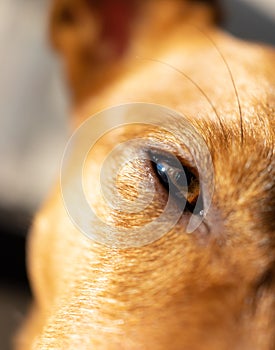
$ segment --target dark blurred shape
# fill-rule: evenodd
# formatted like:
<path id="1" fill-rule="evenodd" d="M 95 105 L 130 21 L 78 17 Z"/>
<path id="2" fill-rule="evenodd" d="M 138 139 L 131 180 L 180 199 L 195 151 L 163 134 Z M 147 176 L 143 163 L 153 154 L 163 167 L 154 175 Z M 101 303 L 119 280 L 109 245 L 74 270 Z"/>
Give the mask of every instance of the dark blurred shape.
<path id="1" fill-rule="evenodd" d="M 0 281 L 4 281 L 10 283 L 22 283 L 27 284 L 26 268 L 25 263 L 25 253 L 26 235 L 32 219 L 30 215 L 21 210 L 0 208 Z"/>
<path id="2" fill-rule="evenodd" d="M 198 2 L 209 4 L 210 6 L 214 7 L 216 11 L 215 14 L 215 18 L 216 20 L 219 24 L 222 23 L 222 22 L 224 18 L 224 13 L 222 3 L 222 1 L 218 0 L 198 0 Z"/>
<path id="3" fill-rule="evenodd" d="M 224 28 L 235 36 L 248 40 L 264 42 L 275 45 L 275 21 L 270 18 L 262 12 L 259 11 L 247 3 L 243 2 L 239 0 L 223 0 L 222 3 L 223 9 L 223 13 L 227 15 L 224 18 L 223 28 Z"/>
<path id="4" fill-rule="evenodd" d="M 15 334 L 24 320 L 28 307 L 31 298 L 31 294 L 27 278 L 25 260 L 25 253 L 26 235 L 32 220 L 31 215 L 22 210 L 14 208 L 10 209 L 1 207 L 0 210 L 0 328 L 1 350 L 9 350 L 13 348 L 12 344 L 14 339 Z"/>

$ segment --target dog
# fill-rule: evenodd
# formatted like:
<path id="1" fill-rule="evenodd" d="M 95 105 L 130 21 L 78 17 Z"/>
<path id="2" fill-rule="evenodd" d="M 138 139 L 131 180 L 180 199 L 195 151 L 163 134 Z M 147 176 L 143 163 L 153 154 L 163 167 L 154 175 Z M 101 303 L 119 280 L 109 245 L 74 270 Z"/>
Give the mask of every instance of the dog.
<path id="1" fill-rule="evenodd" d="M 237 39 L 219 29 L 220 10 L 214 1 L 168 0 L 129 1 L 56 0 L 53 5 L 51 19 L 51 41 L 62 57 L 73 103 L 72 126 L 75 130 L 88 120 L 101 120 L 92 116 L 113 106 L 122 113 L 124 106 L 135 102 L 135 111 L 139 111 L 143 123 L 124 125 L 120 130 L 104 125 L 110 132 L 102 135 L 88 154 L 82 174 L 86 198 L 100 218 L 112 228 L 111 243 L 87 237 L 73 220 L 64 203 L 64 188 L 72 188 L 76 165 L 66 174 L 64 182 L 58 182 L 34 220 L 28 244 L 28 267 L 34 298 L 32 310 L 17 339 L 17 349 L 160 349 L 216 350 L 236 349 L 275 350 L 275 227 L 274 223 L 275 205 L 275 51 L 270 47 Z M 114 159 L 105 173 L 116 174 L 114 187 L 106 184 L 108 194 L 115 189 L 132 204 L 138 197 L 139 184 L 146 180 L 156 189 L 152 201 L 141 211 L 126 213 L 105 205 L 98 187 L 101 164 L 107 158 Z M 116 230 L 126 229 L 127 234 L 158 218 L 166 204 L 171 191 L 173 211 L 186 201 L 179 218 L 170 229 L 152 239 L 166 222 L 159 223 L 152 232 L 142 231 L 142 236 L 152 237 L 141 244 L 127 243 L 127 235 L 116 245 Z M 160 106 L 176 112 L 172 118 L 165 111 L 160 123 L 155 129 L 144 122 L 148 118 L 144 102 L 150 111 Z M 143 144 L 148 156 L 135 161 L 135 149 L 128 141 L 138 138 L 145 139 Z M 185 192 L 178 191 L 180 174 L 174 158 L 182 165 L 186 177 Z M 124 140 L 127 145 L 120 154 L 112 158 L 109 152 Z M 186 228 L 191 217 L 200 218 L 200 222 L 190 234 Z M 90 222 L 88 228 L 101 238 L 101 226 Z M 213 185 L 210 197 L 208 176 L 211 171 Z M 121 166 L 125 156 L 133 160 Z M 76 208 L 80 206 L 72 193 L 72 200 Z M 202 151 L 202 143 L 208 154 Z M 204 208 L 209 199 L 209 208 Z"/>

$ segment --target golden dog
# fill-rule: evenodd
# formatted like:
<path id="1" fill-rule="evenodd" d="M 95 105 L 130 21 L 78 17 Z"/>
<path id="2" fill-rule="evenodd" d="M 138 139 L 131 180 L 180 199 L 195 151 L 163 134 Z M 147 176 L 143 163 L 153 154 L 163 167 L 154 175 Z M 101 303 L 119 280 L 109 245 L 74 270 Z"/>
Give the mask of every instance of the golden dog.
<path id="1" fill-rule="evenodd" d="M 157 219 L 166 205 L 169 191 L 178 186 L 178 177 L 170 183 L 170 178 L 178 168 L 170 158 L 176 157 L 186 173 L 187 189 L 181 198 L 175 190 L 171 195 L 175 212 L 185 198 L 182 215 L 172 228 L 158 238 L 136 246 L 127 243 L 123 246 L 102 243 L 84 236 L 66 209 L 62 197 L 63 186 L 70 189 L 74 180 L 75 168 L 66 173 L 66 182 L 57 185 L 35 219 L 29 241 L 28 267 L 35 299 L 31 313 L 18 338 L 17 349 L 150 349 L 223 350 L 227 349 L 266 350 L 275 349 L 275 227 L 274 223 L 275 205 L 274 149 L 275 143 L 275 53 L 271 48 L 238 40 L 221 31 L 216 25 L 219 13 L 213 1 L 163 0 L 134 1 L 118 0 L 114 1 L 56 0 L 53 7 L 51 25 L 52 41 L 63 57 L 74 104 L 74 128 L 93 114 L 111 106 L 134 102 L 143 102 L 165 106 L 182 115 L 194 132 L 190 140 L 180 137 L 186 127 L 179 116 L 167 116 L 168 128 L 131 124 L 103 135 L 89 152 L 82 172 L 85 195 L 99 217 L 115 231 L 126 229 L 130 232 Z M 107 206 L 100 193 L 98 179 L 103 161 L 118 143 L 137 138 L 144 138 L 144 149 L 126 148 L 105 173 L 118 173 L 115 182 L 117 191 L 131 203 L 139 197 L 138 185 L 146 180 L 156 189 L 152 201 L 142 212 L 125 213 Z M 211 156 L 214 186 L 208 211 L 204 209 L 209 183 L 203 180 L 211 169 L 200 149 L 197 137 L 202 139 Z M 186 227 L 191 216 L 202 217 L 200 225 L 188 235 Z M 101 227 L 91 222 L 88 228 L 100 236 Z M 134 160 L 122 166 L 125 155 Z M 162 229 L 159 223 L 153 234 Z M 200 207 L 199 213 L 194 210 L 197 203 Z M 134 156 L 141 151 L 147 156 Z M 204 181 L 204 191 L 199 186 Z"/>

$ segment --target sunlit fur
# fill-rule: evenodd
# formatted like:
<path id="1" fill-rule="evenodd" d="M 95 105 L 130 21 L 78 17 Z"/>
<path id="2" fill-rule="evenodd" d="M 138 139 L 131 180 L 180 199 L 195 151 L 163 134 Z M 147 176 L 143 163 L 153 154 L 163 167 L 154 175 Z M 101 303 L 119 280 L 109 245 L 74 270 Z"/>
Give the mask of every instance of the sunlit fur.
<path id="1" fill-rule="evenodd" d="M 133 40 L 126 55 L 117 62 L 90 68 L 88 81 L 77 75 L 78 60 L 69 55 L 76 55 L 68 40 L 60 49 L 58 25 L 52 30 L 56 46 L 63 52 L 74 96 L 74 126 L 100 110 L 120 103 L 142 101 L 164 105 L 184 114 L 205 141 L 212 156 L 215 174 L 215 191 L 207 219 L 208 232 L 200 229 L 189 235 L 184 232 L 184 216 L 173 229 L 158 241 L 141 248 L 115 249 L 95 243 L 80 233 L 70 220 L 63 205 L 58 184 L 53 190 L 35 219 L 28 245 L 28 266 L 34 297 L 32 311 L 18 339 L 18 349 L 154 349 L 223 350 L 227 349 L 258 350 L 275 349 L 275 282 L 274 278 L 275 256 L 275 185 L 274 181 L 275 111 L 275 54 L 270 48 L 241 41 L 222 32 L 212 24 L 212 15 L 208 7 L 182 1 L 149 1 L 139 9 L 146 14 L 138 18 L 132 34 Z M 98 193 L 95 180 L 105 155 L 121 140 L 121 133 L 103 138 L 88 159 L 84 174 L 84 180 L 87 199 L 96 204 L 100 215 L 113 216 L 103 205 Z M 126 170 L 118 184 L 120 192 L 126 196 L 135 198 L 135 191 L 129 192 L 122 181 L 124 176 L 128 188 L 135 188 L 137 182 L 153 174 L 141 164 L 134 164 Z M 130 225 L 142 225 L 163 208 L 166 199 L 164 191 L 155 179 L 159 195 L 145 212 L 143 217 L 131 216 Z M 129 138 L 133 135 L 144 136 L 147 130 L 135 130 L 130 127 L 122 132 Z M 129 226 L 129 220 L 122 217 L 112 217 L 118 226 Z M 154 136 L 167 145 L 172 140 L 163 132 Z M 98 69 L 102 74 L 101 84 L 89 77 Z M 174 119 L 172 127 L 181 130 L 181 120 Z M 237 95 L 230 74 L 231 72 L 237 91 Z"/>

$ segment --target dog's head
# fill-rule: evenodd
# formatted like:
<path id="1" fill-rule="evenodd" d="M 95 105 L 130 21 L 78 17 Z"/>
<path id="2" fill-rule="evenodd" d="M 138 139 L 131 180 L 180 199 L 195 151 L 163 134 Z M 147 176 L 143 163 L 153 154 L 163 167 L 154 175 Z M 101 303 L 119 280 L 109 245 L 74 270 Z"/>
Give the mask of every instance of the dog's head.
<path id="1" fill-rule="evenodd" d="M 75 96 L 77 121 L 88 120 L 74 135 L 81 135 L 70 144 L 70 164 L 61 175 L 62 180 L 37 216 L 30 241 L 30 272 L 36 299 L 36 345 L 48 349 L 266 349 L 274 348 L 275 264 L 274 216 L 275 212 L 274 154 L 275 132 L 275 91 L 274 52 L 269 48 L 240 41 L 221 32 L 213 26 L 214 14 L 207 5 L 184 1 L 150 1 L 142 6 L 135 2 L 119 1 L 120 13 L 132 18 L 114 32 L 102 29 L 102 12 L 109 10 L 110 2 L 67 2 L 66 10 L 58 3 L 53 13 L 53 35 L 56 45 L 65 55 L 66 65 Z M 98 220 L 91 219 L 73 189 L 80 173 L 87 203 L 92 207 Z M 93 134 L 94 146 L 84 154 L 83 165 L 79 173 L 79 154 L 73 150 Z M 149 103 L 120 106 L 88 118 L 104 108 L 135 102 Z M 167 225 L 173 214 L 181 212 L 171 227 Z M 102 34 L 109 41 L 100 41 L 99 49 L 94 45 Z M 190 222 L 196 223 L 191 233 L 187 228 Z M 87 238 L 80 232 L 85 231 L 97 240 Z M 124 207 L 120 207 L 120 199 L 125 200 Z M 165 211 L 168 200 L 171 209 Z M 165 219 L 157 220 L 165 212 Z M 118 116 L 119 123 L 112 122 Z M 100 184 L 106 197 L 102 196 Z"/>

